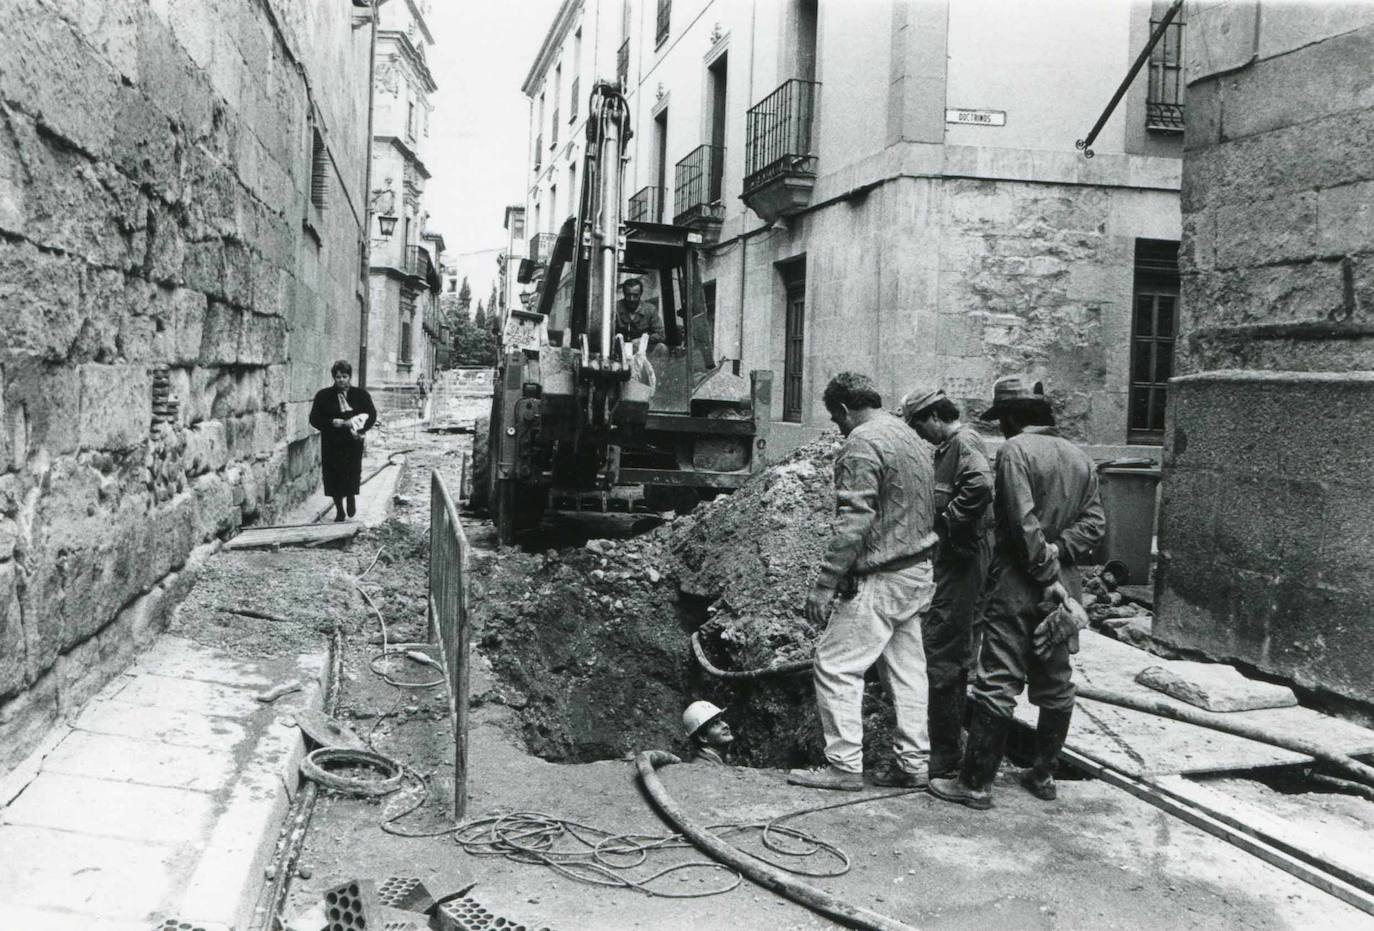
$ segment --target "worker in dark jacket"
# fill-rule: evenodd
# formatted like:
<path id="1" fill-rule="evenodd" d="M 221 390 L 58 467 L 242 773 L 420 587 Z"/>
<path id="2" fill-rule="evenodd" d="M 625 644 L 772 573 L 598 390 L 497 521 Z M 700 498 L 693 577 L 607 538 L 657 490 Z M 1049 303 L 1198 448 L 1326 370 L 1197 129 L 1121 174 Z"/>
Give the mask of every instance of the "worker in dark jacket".
<path id="1" fill-rule="evenodd" d="M 1033 767 L 1022 774 L 1021 783 L 1042 799 L 1054 799 L 1053 765 L 1068 733 L 1074 702 L 1070 653 L 1076 646 L 1076 629 L 1070 621 L 1071 594 L 1078 591 L 1070 567 L 1086 564 L 1106 532 L 1095 467 L 1085 452 L 1058 435 L 1043 386 L 1022 376 L 1008 376 L 994 384 L 994 403 L 983 419 L 997 419 L 1007 442 L 998 453 L 995 474 L 994 528 L 995 546 L 988 600 L 984 612 L 983 637 L 972 695 L 974 706 L 966 749 L 957 779 L 933 779 L 929 787 L 934 795 L 978 809 L 991 808 L 990 788 L 1000 763 L 1018 695 L 1028 685 L 1030 701 L 1040 708 Z"/>
<path id="2" fill-rule="evenodd" d="M 956 775 L 960 761 L 960 740 L 966 689 L 973 658 L 973 633 L 991 555 L 993 478 L 983 437 L 973 428 L 962 423 L 959 409 L 941 389 L 921 388 L 905 395 L 902 407 L 906 422 L 925 440 L 934 445 L 934 527 L 941 540 L 933 565 L 935 594 L 922 626 L 928 684 L 929 770 L 932 778 Z"/>
<path id="3" fill-rule="evenodd" d="M 876 662 L 896 711 L 895 770 L 872 780 L 877 784 L 923 787 L 927 781 L 926 682 L 920 623 L 934 592 L 930 559 L 938 538 L 933 530 L 931 461 L 928 448 L 902 421 L 883 410 L 880 396 L 868 377 L 846 372 L 835 376 L 824 391 L 824 404 L 845 438 L 834 467 L 838 518 L 819 576 L 805 606 L 807 620 L 824 631 L 817 641 L 813 675 L 827 765 L 813 770 L 791 770 L 788 782 L 816 788 L 858 790 L 863 788 L 862 742 L 864 673 Z"/>
<path id="4" fill-rule="evenodd" d="M 369 393 L 362 388 L 351 386 L 352 366 L 347 360 L 337 360 L 331 369 L 334 384 L 315 393 L 308 422 L 321 433 L 321 468 L 325 494 L 332 499 L 335 507 L 335 522 L 341 522 L 357 513 L 355 496 L 359 493 L 364 446 L 363 436 L 376 423 L 377 414 Z"/>

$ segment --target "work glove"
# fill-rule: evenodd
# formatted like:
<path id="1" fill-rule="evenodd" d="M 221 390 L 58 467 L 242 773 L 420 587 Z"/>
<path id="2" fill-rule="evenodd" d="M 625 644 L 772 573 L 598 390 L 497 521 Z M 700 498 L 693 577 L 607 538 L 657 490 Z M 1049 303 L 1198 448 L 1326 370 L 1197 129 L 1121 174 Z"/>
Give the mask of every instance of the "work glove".
<path id="1" fill-rule="evenodd" d="M 1078 601 L 1070 597 L 1060 602 L 1033 631 L 1033 645 L 1036 655 L 1043 660 L 1049 660 L 1058 644 L 1068 641 L 1070 654 L 1078 652 L 1078 632 L 1090 625 L 1086 611 Z"/>

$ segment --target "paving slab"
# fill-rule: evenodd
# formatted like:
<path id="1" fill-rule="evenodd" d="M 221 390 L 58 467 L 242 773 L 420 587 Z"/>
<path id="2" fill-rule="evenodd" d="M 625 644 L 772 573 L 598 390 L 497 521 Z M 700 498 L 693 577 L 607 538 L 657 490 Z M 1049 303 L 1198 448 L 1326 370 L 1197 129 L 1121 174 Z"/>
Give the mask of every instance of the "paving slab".
<path id="1" fill-rule="evenodd" d="M 8 905 L 0 903 L 0 928 L 28 931 L 149 931 L 149 924 L 145 921 L 124 921 L 103 919 L 95 916 L 60 910 Z"/>
<path id="2" fill-rule="evenodd" d="M 44 772 L 0 816 L 0 823 L 46 827 L 88 835 L 172 843 L 189 841 L 203 834 L 211 824 L 216 806 L 210 793 L 168 787 L 146 786 L 133 783 Z"/>
<path id="3" fill-rule="evenodd" d="M 10 906 L 47 907 L 94 916 L 134 919 L 144 918 L 163 906 L 174 886 L 187 851 L 182 845 L 73 834 L 69 832 L 30 825 L 0 825 L 0 861 L 6 865 L 0 872 L 0 902 Z M 0 927 L 18 929 L 31 927 L 0 922 Z"/>
<path id="4" fill-rule="evenodd" d="M 177 787 L 210 793 L 225 784 L 239 766 L 232 751 L 201 749 L 190 753 L 184 747 L 123 736 L 76 730 L 69 733 L 44 761 L 43 769 L 48 772 L 157 786 Z"/>
<path id="5" fill-rule="evenodd" d="M 1133 776 L 1222 772 L 1307 763 L 1311 758 L 1306 755 L 1167 718 L 1079 698 L 1066 746 L 1096 761 Z M 1135 678 L 1148 666 L 1169 667 L 1175 663 L 1086 629 L 1080 635 L 1081 651 L 1073 658 L 1075 681 L 1192 711 L 1193 706 L 1138 683 Z M 1374 752 L 1374 731 L 1299 706 L 1232 712 L 1227 717 L 1282 735 L 1318 740 L 1356 756 Z M 1023 700 L 1015 713 L 1019 720 L 1033 726 L 1039 711 Z"/>
<path id="6" fill-rule="evenodd" d="M 207 651 L 204 646 L 188 639 L 164 635 L 157 642 L 152 649 L 140 656 L 129 670 L 129 675 L 149 673 L 185 680 L 212 682 L 265 688 L 275 684 L 274 678 L 263 671 L 262 665 L 240 659 L 218 651 Z"/>
<path id="7" fill-rule="evenodd" d="M 246 737 L 246 731 L 242 724 L 230 718 L 180 709 L 166 709 L 112 700 L 92 703 L 76 720 L 74 726 L 78 729 L 162 742 L 182 747 L 220 749 L 237 745 Z"/>

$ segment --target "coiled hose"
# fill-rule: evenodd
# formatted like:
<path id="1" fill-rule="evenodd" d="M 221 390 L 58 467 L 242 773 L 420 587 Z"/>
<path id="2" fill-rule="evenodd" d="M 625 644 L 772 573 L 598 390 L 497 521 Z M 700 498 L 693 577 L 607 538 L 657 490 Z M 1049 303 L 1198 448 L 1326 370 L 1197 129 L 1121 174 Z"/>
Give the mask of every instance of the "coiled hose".
<path id="1" fill-rule="evenodd" d="M 792 901 L 848 926 L 875 931 L 916 931 L 910 925 L 873 911 L 850 904 L 755 858 L 724 842 L 689 817 L 666 790 L 656 774 L 657 767 L 673 761 L 670 755 L 650 751 L 637 754 L 635 764 L 642 784 L 657 808 L 679 833 L 691 840 L 696 847 L 714 859 L 734 869 L 754 882 Z"/>

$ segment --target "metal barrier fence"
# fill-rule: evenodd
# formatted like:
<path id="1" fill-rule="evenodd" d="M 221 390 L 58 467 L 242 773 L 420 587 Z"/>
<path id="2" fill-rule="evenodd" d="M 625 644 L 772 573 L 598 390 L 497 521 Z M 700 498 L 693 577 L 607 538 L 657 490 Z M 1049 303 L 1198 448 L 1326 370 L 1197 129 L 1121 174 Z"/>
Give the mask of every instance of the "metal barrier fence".
<path id="1" fill-rule="evenodd" d="M 438 471 L 432 473 L 431 492 L 430 553 L 428 603 L 431 635 L 438 643 L 447 684 L 451 719 L 454 737 L 454 819 L 459 822 L 465 817 L 467 804 L 468 712 L 470 630 L 466 578 L 468 546 L 459 518 L 455 502 Z"/>

